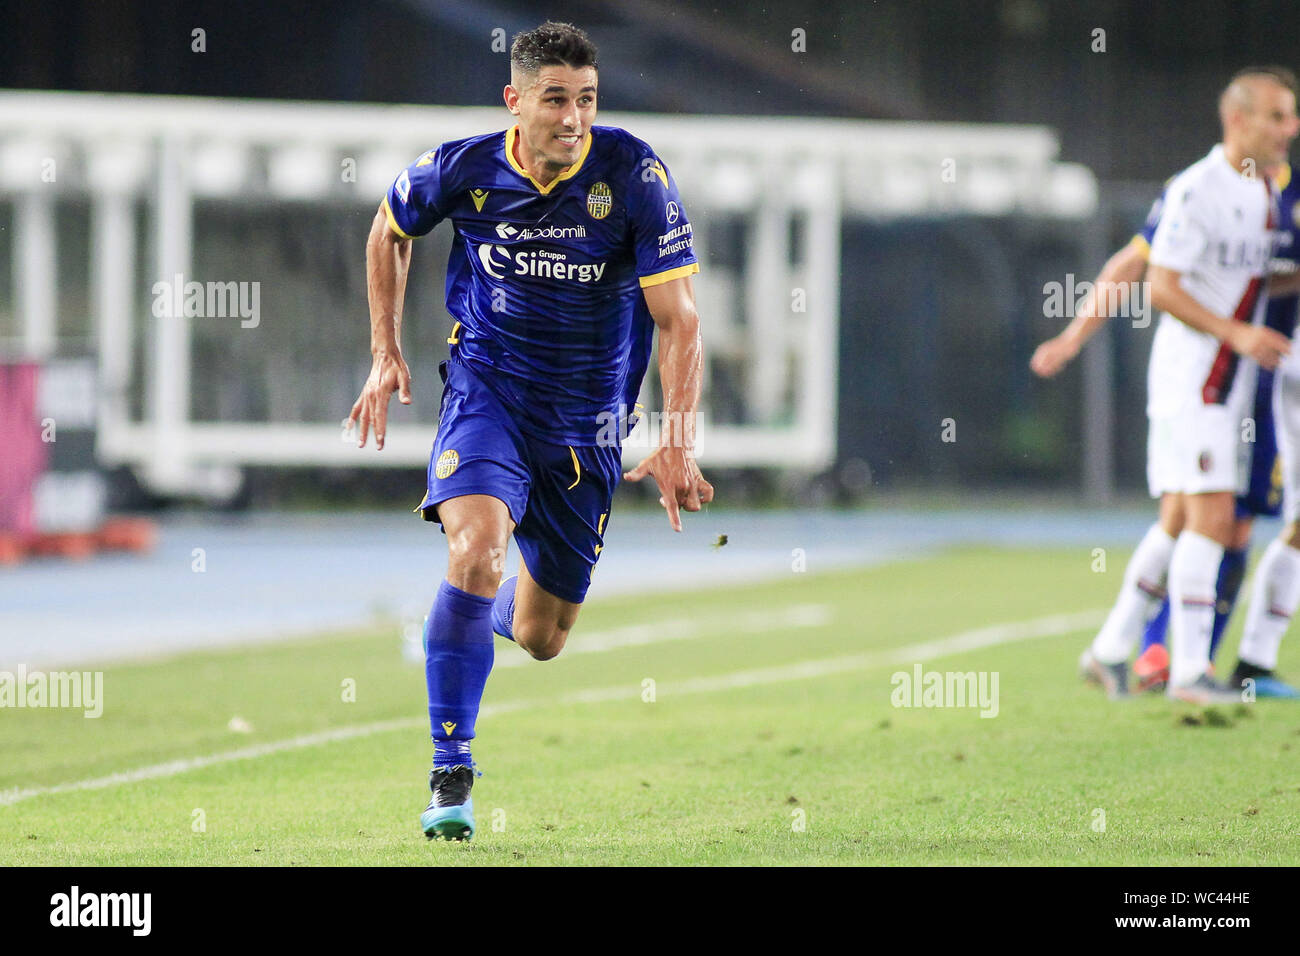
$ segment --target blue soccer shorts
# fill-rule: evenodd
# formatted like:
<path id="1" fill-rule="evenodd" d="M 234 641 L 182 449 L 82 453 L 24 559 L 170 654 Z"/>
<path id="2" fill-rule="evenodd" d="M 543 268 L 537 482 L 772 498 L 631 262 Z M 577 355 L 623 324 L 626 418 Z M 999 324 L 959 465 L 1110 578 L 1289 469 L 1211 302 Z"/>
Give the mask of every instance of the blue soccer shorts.
<path id="1" fill-rule="evenodd" d="M 621 478 L 621 450 L 616 446 L 571 446 L 546 443 L 523 433 L 502 401 L 465 366 L 450 360 L 439 365 L 444 384 L 438 430 L 429 463 L 426 495 L 418 509 L 427 521 L 438 521 L 437 505 L 451 498 L 475 494 L 492 495 L 505 503 L 516 526 L 514 536 L 529 574 L 545 591 L 577 605 L 585 600 L 593 568 L 602 549 L 614 491 Z"/>

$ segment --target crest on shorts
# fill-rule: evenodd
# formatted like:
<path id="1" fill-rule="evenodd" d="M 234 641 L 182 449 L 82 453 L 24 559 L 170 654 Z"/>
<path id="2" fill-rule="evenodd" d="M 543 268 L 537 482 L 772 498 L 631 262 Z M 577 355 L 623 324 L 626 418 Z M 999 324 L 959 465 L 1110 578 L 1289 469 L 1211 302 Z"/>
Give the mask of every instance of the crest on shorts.
<path id="1" fill-rule="evenodd" d="M 438 479 L 443 479 L 447 478 L 454 473 L 458 466 L 459 462 L 459 458 L 458 453 L 454 450 L 446 450 L 440 456 L 436 464 L 435 470 L 435 474 Z"/>
<path id="2" fill-rule="evenodd" d="M 587 197 L 587 211 L 595 219 L 599 220 L 605 218 L 612 209 L 612 193 L 609 186 L 603 182 L 596 182 L 591 185 Z"/>
<path id="3" fill-rule="evenodd" d="M 1210 452 L 1207 450 L 1201 452 L 1198 458 L 1198 464 L 1199 470 L 1203 473 L 1208 473 L 1213 465 L 1213 459 Z"/>

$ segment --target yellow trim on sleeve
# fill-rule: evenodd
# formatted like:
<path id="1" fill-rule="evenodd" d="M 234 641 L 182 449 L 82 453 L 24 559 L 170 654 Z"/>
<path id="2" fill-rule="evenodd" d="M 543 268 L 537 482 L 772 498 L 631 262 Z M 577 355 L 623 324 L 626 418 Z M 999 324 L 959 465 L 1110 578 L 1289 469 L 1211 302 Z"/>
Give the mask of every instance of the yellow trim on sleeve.
<path id="1" fill-rule="evenodd" d="M 571 457 L 575 470 L 575 481 L 565 489 L 570 491 L 577 486 L 581 479 L 581 468 L 576 453 L 573 448 L 569 446 Z"/>
<path id="2" fill-rule="evenodd" d="M 662 272 L 640 277 L 640 287 L 645 288 L 659 285 L 679 278 L 700 272 L 698 263 L 692 263 L 687 265 L 679 267 Z"/>
<path id="3" fill-rule="evenodd" d="M 409 239 L 416 238 L 407 234 L 398 224 L 391 209 L 386 196 L 382 201 L 382 205 L 386 215 L 388 223 L 391 229 L 402 238 Z"/>
<path id="4" fill-rule="evenodd" d="M 459 335 L 460 329 L 462 328 L 462 322 L 456 321 L 450 334 L 446 341 L 450 345 L 455 345 L 460 343 Z"/>
<path id="5" fill-rule="evenodd" d="M 1146 239 L 1140 234 L 1136 234 L 1130 241 L 1130 245 L 1137 247 L 1141 252 L 1144 258 L 1149 258 L 1150 252 L 1150 245 Z"/>

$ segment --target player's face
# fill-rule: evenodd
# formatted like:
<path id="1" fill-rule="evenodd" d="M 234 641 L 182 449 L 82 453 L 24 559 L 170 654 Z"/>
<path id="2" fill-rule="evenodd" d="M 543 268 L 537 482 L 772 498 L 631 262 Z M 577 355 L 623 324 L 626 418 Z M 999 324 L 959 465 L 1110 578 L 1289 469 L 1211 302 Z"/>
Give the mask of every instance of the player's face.
<path id="1" fill-rule="evenodd" d="M 1295 94 L 1277 83 L 1260 83 L 1254 91 L 1251 108 L 1244 111 L 1241 121 L 1244 152 L 1263 166 L 1273 166 L 1286 161 L 1290 145 L 1300 129 L 1300 122 L 1297 118 Z"/>
<path id="2" fill-rule="evenodd" d="M 519 119 L 521 138 L 531 158 L 537 159 L 556 172 L 576 162 L 581 154 L 583 144 L 596 115 L 597 73 L 594 67 L 543 66 L 523 90 L 513 87 L 507 89 L 507 104 Z M 510 94 L 511 88 L 518 94 L 512 107 Z"/>

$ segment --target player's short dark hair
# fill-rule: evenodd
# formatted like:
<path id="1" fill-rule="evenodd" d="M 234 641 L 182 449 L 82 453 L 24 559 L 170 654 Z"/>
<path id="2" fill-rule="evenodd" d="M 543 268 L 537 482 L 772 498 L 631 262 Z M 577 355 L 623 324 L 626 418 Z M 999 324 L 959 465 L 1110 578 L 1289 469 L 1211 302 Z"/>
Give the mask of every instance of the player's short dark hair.
<path id="1" fill-rule="evenodd" d="M 535 73 L 543 66 L 567 66 L 573 68 L 593 67 L 598 68 L 596 47 L 583 30 L 569 23 L 547 21 L 531 31 L 521 32 L 513 38 L 510 55 L 512 69 L 527 74 Z"/>
<path id="2" fill-rule="evenodd" d="M 1250 66 L 1237 71 L 1229 82 L 1229 86 L 1239 80 L 1252 77 L 1262 77 L 1271 79 L 1300 97 L 1300 84 L 1295 73 L 1287 67 L 1275 65 L 1267 65 L 1265 66 Z"/>

